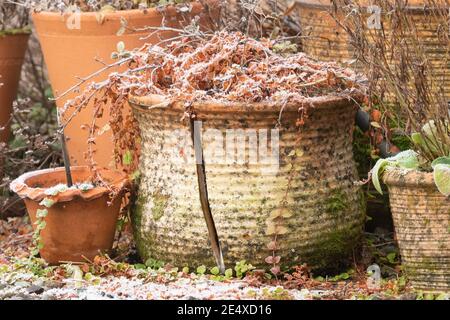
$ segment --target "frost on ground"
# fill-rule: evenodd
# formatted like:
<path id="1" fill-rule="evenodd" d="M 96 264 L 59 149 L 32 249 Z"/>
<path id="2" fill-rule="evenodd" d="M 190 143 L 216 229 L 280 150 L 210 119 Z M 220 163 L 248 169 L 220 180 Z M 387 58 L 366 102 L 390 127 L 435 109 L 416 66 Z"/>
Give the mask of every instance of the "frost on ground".
<path id="1" fill-rule="evenodd" d="M 253 270 L 242 277 L 238 275 L 237 270 L 231 275 L 222 276 L 203 266 L 196 269 L 181 269 L 155 261 L 140 263 L 133 250 L 131 233 L 125 233 L 115 245 L 116 251 L 111 260 L 108 256 L 97 256 L 94 260 L 83 264 L 49 267 L 42 259 L 30 258 L 29 248 L 31 243 L 32 229 L 26 217 L 22 218 L 12 218 L 7 221 L 0 220 L 0 300 L 30 300 L 90 300 L 109 299 L 113 300 L 130 299 L 148 300 L 157 299 L 163 300 L 186 299 L 215 299 L 219 300 L 266 299 L 300 300 L 321 299 L 450 299 L 448 294 L 428 295 L 412 291 L 405 278 L 398 273 L 398 262 L 392 252 L 383 257 L 380 244 L 373 247 L 377 249 L 376 255 L 388 260 L 390 265 L 381 265 L 383 278 L 378 288 L 371 288 L 368 284 L 367 266 L 362 262 L 342 274 L 330 276 L 313 276 L 305 265 L 300 266 L 276 279 L 271 277 L 263 270 Z M 387 242 L 384 237 L 378 241 Z M 373 262 L 373 254 L 369 261 Z"/>
<path id="2" fill-rule="evenodd" d="M 320 295 L 320 291 L 298 290 L 286 290 L 281 287 L 272 286 L 252 287 L 244 281 L 239 280 L 226 282 L 221 282 L 209 280 L 204 276 L 193 279 L 183 278 L 167 283 L 147 282 L 143 279 L 108 276 L 100 279 L 99 284 L 92 284 L 66 279 L 60 282 L 56 282 L 40 278 L 35 278 L 29 274 L 16 274 L 12 278 L 10 274 L 1 274 L 0 279 L 0 300 L 4 299 L 23 300 L 21 299 L 58 300 L 136 300 L 166 300 L 183 299 L 181 300 L 214 299 L 222 300 L 227 299 L 237 300 L 246 299 L 272 299 L 277 297 L 287 299 L 311 299 L 316 295 Z"/>

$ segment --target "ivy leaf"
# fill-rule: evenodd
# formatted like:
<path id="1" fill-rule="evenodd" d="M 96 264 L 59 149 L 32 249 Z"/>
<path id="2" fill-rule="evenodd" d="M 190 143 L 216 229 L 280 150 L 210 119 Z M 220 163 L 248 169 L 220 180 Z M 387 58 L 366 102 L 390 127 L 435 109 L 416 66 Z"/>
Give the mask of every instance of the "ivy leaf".
<path id="1" fill-rule="evenodd" d="M 220 273 L 220 271 L 218 267 L 216 266 L 215 268 L 214 266 L 211 270 L 211 274 L 214 275 L 219 275 Z"/>
<path id="2" fill-rule="evenodd" d="M 433 170 L 434 168 L 433 176 L 434 174 L 434 181 L 438 189 L 443 195 L 448 196 L 450 195 L 450 165 L 441 163 L 439 164 L 435 164 Z"/>
<path id="3" fill-rule="evenodd" d="M 396 254 L 395 252 L 392 252 L 388 253 L 386 257 L 389 263 L 394 264 L 395 264 Z"/>
<path id="4" fill-rule="evenodd" d="M 230 267 L 229 269 L 226 269 L 225 272 L 225 278 L 229 279 L 233 277 L 233 271 Z"/>
<path id="5" fill-rule="evenodd" d="M 279 266 L 275 266 L 273 267 L 269 270 L 273 273 L 271 274 L 278 275 L 280 272 L 281 271 Z"/>
<path id="6" fill-rule="evenodd" d="M 275 241 L 272 241 L 268 243 L 267 246 L 268 249 L 274 251 L 275 249 L 276 251 L 278 247 Z"/>
<path id="7" fill-rule="evenodd" d="M 126 165 L 130 165 L 132 162 L 132 154 L 130 150 L 127 150 L 123 155 L 123 164 Z"/>
<path id="8" fill-rule="evenodd" d="M 205 274 L 206 270 L 206 266 L 202 265 L 200 266 L 196 269 L 197 274 L 201 275 Z"/>

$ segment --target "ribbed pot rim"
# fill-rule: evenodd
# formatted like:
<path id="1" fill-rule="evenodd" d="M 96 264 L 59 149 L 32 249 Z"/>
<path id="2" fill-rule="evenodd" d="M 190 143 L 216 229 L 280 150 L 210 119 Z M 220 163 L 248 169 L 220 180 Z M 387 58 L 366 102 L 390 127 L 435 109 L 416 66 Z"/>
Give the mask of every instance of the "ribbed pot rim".
<path id="1" fill-rule="evenodd" d="M 161 9 L 157 7 L 154 8 L 140 9 L 121 10 L 117 10 L 113 12 L 103 12 L 104 16 L 109 20 L 115 20 L 120 21 L 125 14 L 128 17 L 139 17 L 143 16 L 154 17 L 161 17 Z M 36 19 L 51 21 L 61 21 L 61 17 L 64 17 L 66 14 L 58 12 L 46 11 L 32 11 L 31 15 L 33 20 Z M 96 22 L 98 18 L 97 12 L 80 12 L 81 20 L 86 22 L 91 21 Z M 170 5 L 164 7 L 164 13 L 170 15 L 177 15 L 177 6 Z M 197 1 L 185 2 L 193 6 L 193 12 L 203 8 L 203 5 Z"/>
<path id="2" fill-rule="evenodd" d="M 298 113 L 299 108 L 308 106 L 317 109 L 355 105 L 363 100 L 363 96 L 358 94 L 344 96 L 326 96 L 307 98 L 301 103 L 289 103 L 284 105 L 282 102 L 243 102 L 233 101 L 225 102 L 221 101 L 195 102 L 189 105 L 197 112 L 223 113 L 271 113 L 283 111 L 283 113 L 287 112 L 291 113 L 293 112 Z M 172 110 L 181 111 L 185 111 L 185 103 L 182 101 L 169 102 L 164 96 L 159 95 L 135 96 L 129 95 L 128 99 L 133 109 L 140 111 L 147 111 L 155 109 L 167 109 L 169 106 Z"/>
<path id="3" fill-rule="evenodd" d="M 414 187 L 433 188 L 438 192 L 437 188 L 434 182 L 433 172 L 424 172 L 416 170 L 411 170 L 394 167 L 389 167 L 383 174 L 382 178 L 384 182 L 387 186 Z"/>
<path id="4" fill-rule="evenodd" d="M 91 200 L 96 199 L 106 194 L 110 193 L 111 190 L 105 187 L 95 187 L 87 191 L 82 191 L 78 189 L 61 192 L 54 196 L 48 195 L 44 192 L 49 188 L 37 187 L 33 187 L 28 185 L 29 180 L 35 178 L 42 177 L 42 180 L 49 176 L 66 171 L 64 167 L 60 167 L 56 168 L 46 169 L 28 172 L 20 176 L 10 183 L 10 189 L 17 194 L 23 199 L 29 199 L 35 201 L 40 201 L 47 197 L 57 202 L 65 202 L 70 201 L 76 198 L 81 198 L 85 200 Z M 111 180 L 110 183 L 115 190 L 122 190 L 129 185 L 129 179 L 124 173 L 117 171 L 106 169 L 100 169 L 99 172 L 102 176 L 107 177 Z M 74 166 L 70 168 L 74 177 L 78 174 L 89 172 L 89 167 L 85 166 Z"/>

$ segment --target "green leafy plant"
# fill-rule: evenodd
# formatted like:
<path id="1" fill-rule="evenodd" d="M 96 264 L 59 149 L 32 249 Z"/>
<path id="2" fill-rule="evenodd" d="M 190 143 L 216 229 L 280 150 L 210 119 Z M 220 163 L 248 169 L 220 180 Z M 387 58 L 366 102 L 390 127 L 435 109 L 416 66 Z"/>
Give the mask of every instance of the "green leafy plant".
<path id="1" fill-rule="evenodd" d="M 377 191 L 381 194 L 383 193 L 380 183 L 380 177 L 384 171 L 394 167 L 400 168 L 406 170 L 416 170 L 421 168 L 421 163 L 419 154 L 412 150 L 408 150 L 400 153 L 393 157 L 385 159 L 379 159 L 372 170 L 372 182 Z M 450 196 L 450 156 L 436 158 L 431 164 L 431 168 L 433 172 L 434 181 L 439 192 L 446 196 Z"/>
<path id="2" fill-rule="evenodd" d="M 238 262 L 237 262 L 234 268 L 236 275 L 237 278 L 242 278 L 246 273 L 255 269 L 255 268 L 253 265 L 249 264 L 247 264 L 246 260 L 242 260 Z"/>

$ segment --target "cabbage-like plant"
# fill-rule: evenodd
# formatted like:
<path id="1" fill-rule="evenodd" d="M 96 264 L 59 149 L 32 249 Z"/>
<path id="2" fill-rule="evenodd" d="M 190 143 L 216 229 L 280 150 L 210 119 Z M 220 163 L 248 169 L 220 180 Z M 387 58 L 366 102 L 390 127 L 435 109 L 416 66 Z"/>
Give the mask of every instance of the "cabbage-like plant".
<path id="1" fill-rule="evenodd" d="M 395 167 L 407 170 L 433 170 L 434 181 L 439 192 L 446 196 L 450 196 L 450 153 L 446 156 L 440 156 L 430 163 L 416 152 L 412 150 L 407 150 L 400 153 L 393 157 L 378 160 L 371 172 L 372 180 L 375 189 L 381 194 L 383 193 L 380 183 L 380 177 L 385 170 L 389 170 L 389 168 Z M 433 133 L 433 122 L 431 121 L 424 126 L 428 127 L 420 133 L 414 133 L 412 136 L 412 140 L 417 144 L 426 144 L 421 148 L 436 148 L 437 145 L 442 144 L 441 148 L 448 148 L 449 144 L 439 141 L 435 141 L 433 145 L 429 145 L 427 146 L 425 141 L 430 140 L 432 141 L 437 139 Z M 428 136 L 422 136 L 426 131 Z"/>

